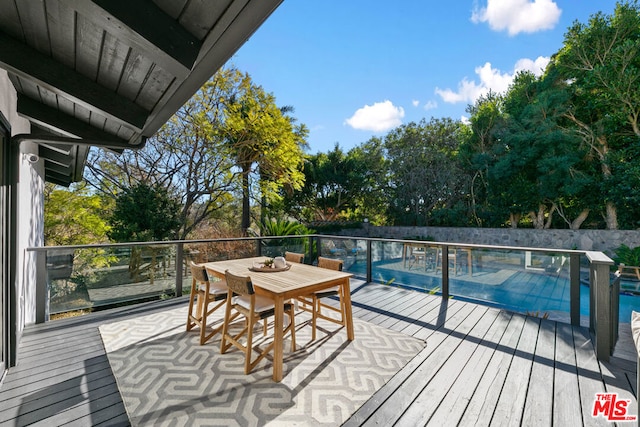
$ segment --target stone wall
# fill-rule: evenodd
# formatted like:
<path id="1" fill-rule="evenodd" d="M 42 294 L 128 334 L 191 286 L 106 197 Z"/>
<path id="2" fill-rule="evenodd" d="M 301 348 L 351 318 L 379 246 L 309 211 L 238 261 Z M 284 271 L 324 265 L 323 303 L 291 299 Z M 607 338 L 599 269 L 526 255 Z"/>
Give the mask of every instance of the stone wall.
<path id="1" fill-rule="evenodd" d="M 633 248 L 640 245 L 640 230 L 578 230 L 556 229 L 540 230 L 532 229 L 486 228 L 428 227 L 379 227 L 364 223 L 361 229 L 345 230 L 339 234 L 343 235 L 400 239 L 428 238 L 441 242 L 464 243 L 491 245 L 541 248 L 598 251 L 613 255 L 613 250 L 623 244 Z"/>

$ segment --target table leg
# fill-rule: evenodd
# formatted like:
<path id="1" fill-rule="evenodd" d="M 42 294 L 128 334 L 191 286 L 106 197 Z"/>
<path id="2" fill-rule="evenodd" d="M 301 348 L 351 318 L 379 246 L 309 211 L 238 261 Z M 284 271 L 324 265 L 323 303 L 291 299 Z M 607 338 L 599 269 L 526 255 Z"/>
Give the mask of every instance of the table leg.
<path id="1" fill-rule="evenodd" d="M 354 334 L 354 330 L 352 314 L 352 308 L 350 294 L 350 282 L 349 278 L 346 278 L 342 286 L 343 288 L 343 293 L 345 308 L 345 320 L 347 332 L 347 336 L 350 341 L 353 341 L 355 337 Z"/>
<path id="2" fill-rule="evenodd" d="M 283 342 L 284 310 L 284 300 L 282 296 L 274 295 L 275 304 L 274 327 L 274 338 L 273 361 L 273 380 L 277 382 L 281 382 L 283 375 Z"/>

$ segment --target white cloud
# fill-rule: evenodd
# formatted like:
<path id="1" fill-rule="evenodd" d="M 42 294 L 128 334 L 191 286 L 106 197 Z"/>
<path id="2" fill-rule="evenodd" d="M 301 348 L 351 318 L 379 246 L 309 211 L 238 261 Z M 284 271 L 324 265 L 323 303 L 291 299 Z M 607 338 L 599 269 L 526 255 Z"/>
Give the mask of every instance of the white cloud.
<path id="1" fill-rule="evenodd" d="M 549 57 L 543 57 L 541 56 L 534 60 L 526 58 L 521 59 L 517 61 L 514 67 L 514 74 L 521 71 L 529 71 L 538 76 L 542 75 L 544 71 L 549 63 L 550 59 Z"/>
<path id="2" fill-rule="evenodd" d="M 553 0 L 487 0 L 487 6 L 482 8 L 476 8 L 472 13 L 471 21 L 475 23 L 487 22 L 492 30 L 499 31 L 507 30 L 508 34 L 512 36 L 522 32 L 529 33 L 551 29 L 557 24 L 562 11 Z"/>
<path id="3" fill-rule="evenodd" d="M 429 110 L 437 108 L 438 105 L 436 101 L 430 100 L 426 102 L 423 107 L 425 110 Z"/>
<path id="4" fill-rule="evenodd" d="M 533 73 L 537 76 L 541 75 L 549 62 L 550 58 L 546 57 L 539 57 L 535 60 L 527 59 L 521 59 L 517 61 L 512 72 L 503 72 L 491 66 L 491 63 L 487 62 L 483 66 L 474 68 L 480 82 L 467 80 L 466 76 L 458 85 L 457 91 L 450 89 L 444 89 L 436 88 L 435 91 L 446 103 L 456 103 L 465 102 L 472 105 L 481 96 L 486 94 L 490 91 L 497 93 L 504 93 L 509 87 L 517 73 L 523 71 L 529 71 Z"/>
<path id="5" fill-rule="evenodd" d="M 412 100 L 412 104 L 414 107 L 418 107 L 420 103 L 419 100 Z"/>
<path id="6" fill-rule="evenodd" d="M 383 102 L 379 102 L 372 105 L 366 105 L 355 112 L 353 116 L 344 122 L 355 129 L 372 131 L 377 132 L 383 132 L 389 130 L 402 124 L 402 119 L 405 113 L 403 108 L 394 106 L 391 101 L 387 100 Z"/>

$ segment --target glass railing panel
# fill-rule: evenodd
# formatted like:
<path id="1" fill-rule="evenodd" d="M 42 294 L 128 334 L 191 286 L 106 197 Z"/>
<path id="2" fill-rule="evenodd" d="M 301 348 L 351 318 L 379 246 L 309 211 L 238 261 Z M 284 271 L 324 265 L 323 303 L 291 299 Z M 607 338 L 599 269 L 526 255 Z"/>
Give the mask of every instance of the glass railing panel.
<path id="1" fill-rule="evenodd" d="M 319 256 L 335 259 L 340 259 L 344 261 L 343 270 L 352 273 L 357 276 L 366 276 L 367 248 L 367 241 L 362 239 L 350 238 L 329 238 L 321 237 L 320 241 Z"/>
<path id="2" fill-rule="evenodd" d="M 71 249 L 60 249 L 56 250 L 49 250 L 46 254 L 46 263 L 47 275 L 49 282 L 48 286 L 50 302 L 49 303 L 49 312 L 54 313 L 85 309 L 91 307 L 84 283 L 82 269 L 78 268 L 74 269 L 75 259 L 75 250 Z"/>
<path id="3" fill-rule="evenodd" d="M 48 284 L 50 295 L 49 313 L 53 314 L 72 310 L 89 309 L 152 298 L 167 298 L 175 295 L 176 269 L 175 245 L 160 245 L 107 246 L 102 248 L 89 248 L 75 249 L 66 254 L 63 250 L 47 250 L 47 261 Z"/>
<path id="4" fill-rule="evenodd" d="M 383 242 L 372 242 L 372 278 L 374 282 L 397 286 L 424 292 L 439 292 L 441 288 L 441 275 L 435 273 L 435 252 L 437 247 L 427 243 L 407 242 Z"/>
<path id="5" fill-rule="evenodd" d="M 285 252 L 301 253 L 305 254 L 305 264 L 309 253 L 309 239 L 306 237 L 288 237 L 284 238 L 279 238 L 261 239 L 260 242 L 262 255 L 266 257 L 273 258 L 281 256 L 284 256 Z"/>
<path id="6" fill-rule="evenodd" d="M 198 263 L 211 262 L 232 259 L 252 257 L 257 255 L 257 243 L 253 240 L 230 239 L 228 240 L 213 241 L 193 243 L 184 243 L 184 258 L 187 266 L 190 260 Z"/>
<path id="7" fill-rule="evenodd" d="M 220 239 L 213 241 L 197 241 L 147 244 L 113 245 L 75 249 L 63 248 L 47 249 L 46 263 L 51 314 L 87 308 L 92 308 L 154 298 L 168 298 L 175 295 L 178 270 L 177 257 L 179 244 L 183 247 L 182 276 L 182 293 L 188 294 L 190 287 L 189 260 L 198 263 L 262 255 L 266 257 L 280 256 L 288 251 L 344 259 L 344 270 L 365 278 L 367 271 L 367 258 L 371 258 L 372 281 L 434 294 L 442 293 L 443 268 L 449 274 L 449 296 L 516 311 L 556 319 L 568 318 L 570 310 L 570 255 L 562 252 L 528 251 L 517 248 L 483 248 L 447 244 L 448 262 L 444 261 L 442 244 L 425 241 L 372 240 L 354 237 L 323 236 L 287 237 L 280 238 L 244 239 Z M 620 319 L 627 319 L 630 315 L 626 307 L 637 307 L 639 287 L 636 282 L 622 284 Z M 588 265 L 582 265 L 581 316 L 589 315 Z M 312 265 L 316 259 L 306 259 Z M 370 242 L 371 254 L 366 253 Z"/>
<path id="8" fill-rule="evenodd" d="M 485 303 L 509 310 L 546 318 L 569 322 L 570 304 L 570 259 L 569 254 L 513 250 L 468 249 L 463 247 L 449 247 L 449 295 Z M 581 286 L 581 314 L 588 317 L 588 286 Z"/>

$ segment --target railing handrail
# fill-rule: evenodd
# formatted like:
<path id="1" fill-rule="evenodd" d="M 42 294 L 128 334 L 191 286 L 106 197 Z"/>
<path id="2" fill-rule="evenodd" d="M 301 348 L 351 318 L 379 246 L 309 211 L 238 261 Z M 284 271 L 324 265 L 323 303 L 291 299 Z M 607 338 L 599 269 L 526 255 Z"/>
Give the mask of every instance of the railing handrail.
<path id="1" fill-rule="evenodd" d="M 365 242 L 367 249 L 367 281 L 371 281 L 372 267 L 371 248 L 373 242 L 407 244 L 440 247 L 444 264 L 448 262 L 449 248 L 458 248 L 482 250 L 511 251 L 567 255 L 570 259 L 570 316 L 572 325 L 580 325 L 580 257 L 585 256 L 589 263 L 590 275 L 590 328 L 595 336 L 596 355 L 599 359 L 608 360 L 611 348 L 615 345 L 615 337 L 610 336 L 612 318 L 611 297 L 611 281 L 609 277 L 609 267 L 615 263 L 604 253 L 584 250 L 475 244 L 454 242 L 442 242 L 438 241 L 320 234 L 307 234 L 305 235 L 235 237 L 207 239 L 136 242 L 58 246 L 28 247 L 26 251 L 35 252 L 37 269 L 36 298 L 36 321 L 46 321 L 47 304 L 46 297 L 47 293 L 46 264 L 44 255 L 49 251 L 84 249 L 94 249 L 147 246 L 176 246 L 176 295 L 182 295 L 182 270 L 183 252 L 186 245 L 246 241 L 260 242 L 265 240 L 300 239 L 316 240 L 318 247 L 321 240 L 356 240 Z M 443 298 L 449 298 L 449 284 L 448 269 L 442 269 L 442 284 L 441 293 Z M 309 260 L 315 257 L 313 245 L 309 244 Z M 261 256 L 261 245 L 257 244 L 257 254 Z"/>
<path id="2" fill-rule="evenodd" d="M 111 247 L 124 247 L 137 246 L 189 244 L 210 243 L 237 241 L 250 241 L 263 240 L 307 238 L 315 238 L 349 240 L 378 241 L 384 242 L 420 244 L 434 246 L 442 246 L 475 249 L 508 250 L 527 251 L 545 253 L 556 253 L 577 254 L 589 256 L 590 261 L 595 259 L 599 262 L 609 262 L 613 265 L 613 261 L 603 253 L 583 250 L 552 248 L 526 247 L 516 246 L 494 245 L 434 241 L 407 239 L 397 239 L 359 236 L 351 236 L 319 234 L 274 236 L 233 237 L 206 239 L 178 240 L 163 241 L 129 242 L 94 244 L 59 246 L 51 246 L 29 247 L 25 251 L 37 251 L 79 249 L 97 249 Z M 602 254 L 598 257 L 596 254 Z"/>

